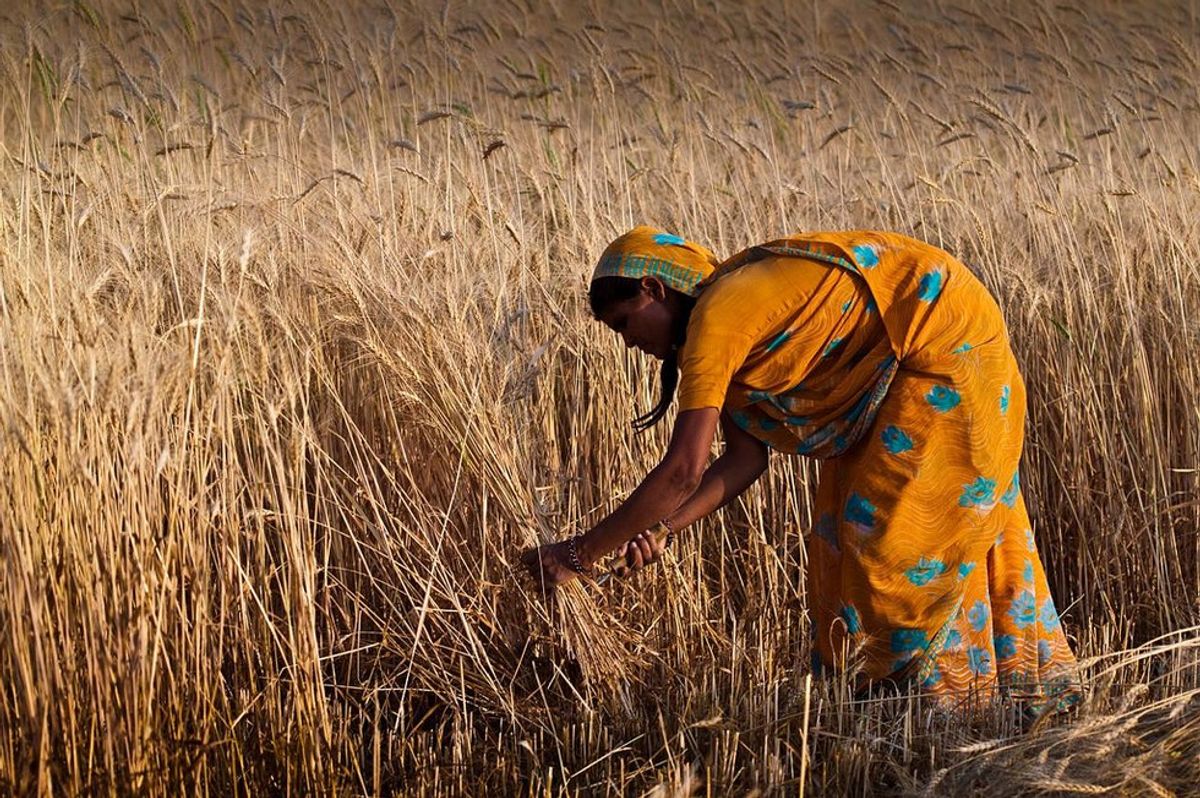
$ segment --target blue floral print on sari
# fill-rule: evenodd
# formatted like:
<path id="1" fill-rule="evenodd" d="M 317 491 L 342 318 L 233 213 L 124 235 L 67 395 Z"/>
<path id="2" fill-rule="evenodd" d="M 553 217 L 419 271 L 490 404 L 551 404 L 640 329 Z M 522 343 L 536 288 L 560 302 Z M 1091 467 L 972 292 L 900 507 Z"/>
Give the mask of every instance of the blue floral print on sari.
<path id="1" fill-rule="evenodd" d="M 912 438 L 901 429 L 893 425 L 890 425 L 882 431 L 881 436 L 882 442 L 889 453 L 894 454 L 901 454 L 912 449 L 914 445 Z"/>
<path id="2" fill-rule="evenodd" d="M 1046 630 L 1053 633 L 1058 627 L 1060 622 L 1052 598 L 1047 598 L 1041 608 L 1039 615 L 1039 619 Z"/>
<path id="3" fill-rule="evenodd" d="M 1001 503 L 1010 508 L 1015 507 L 1019 491 L 1019 471 L 1015 472 L 1008 488 L 1004 494 L 1000 498 Z"/>
<path id="4" fill-rule="evenodd" d="M 905 573 L 909 581 L 916 586 L 924 586 L 945 571 L 945 564 L 940 560 L 921 557 L 916 565 L 906 570 Z"/>
<path id="5" fill-rule="evenodd" d="M 977 600 L 968 611 L 967 616 L 968 623 L 974 631 L 979 632 L 983 631 L 987 624 L 989 619 L 989 609 L 987 604 L 981 600 Z"/>
<path id="6" fill-rule="evenodd" d="M 925 397 L 928 403 L 937 411 L 943 413 L 947 412 L 959 405 L 961 398 L 958 392 L 951 387 L 939 384 L 932 387 Z"/>
<path id="7" fill-rule="evenodd" d="M 980 675 L 985 675 L 990 673 L 992 669 L 991 653 L 984 648 L 972 646 L 968 650 L 968 665 L 973 674 Z"/>
<path id="8" fill-rule="evenodd" d="M 890 641 L 892 651 L 898 653 L 911 653 L 915 651 L 923 651 L 928 645 L 927 633 L 922 629 L 893 629 Z"/>
<path id="9" fill-rule="evenodd" d="M 963 492 L 958 503 L 960 507 L 984 507 L 994 503 L 993 497 L 996 485 L 996 481 L 980 476 L 971 483 L 963 484 Z"/>
<path id="10" fill-rule="evenodd" d="M 1026 590 L 1014 599 L 1013 603 L 1008 612 L 1017 628 L 1023 629 L 1033 624 L 1035 620 L 1035 600 L 1032 592 Z"/>
<path id="11" fill-rule="evenodd" d="M 996 654 L 999 659 L 1007 659 L 1016 655 L 1017 651 L 1016 639 L 1014 635 L 1008 634 L 1004 634 L 994 638 L 994 643 Z"/>
<path id="12" fill-rule="evenodd" d="M 943 276 L 941 271 L 935 271 L 924 274 L 919 282 L 918 297 L 921 301 L 932 302 L 941 293 L 943 282 Z"/>
<path id="13" fill-rule="evenodd" d="M 855 260 L 860 267 L 869 269 L 875 267 L 879 262 L 878 255 L 874 247 L 867 245 L 857 245 L 852 248 L 853 255 Z"/>
<path id="14" fill-rule="evenodd" d="M 877 508 L 867 499 L 855 492 L 851 492 L 846 503 L 844 515 L 846 521 L 867 531 L 873 530 L 876 522 L 875 515 Z"/>
<path id="15" fill-rule="evenodd" d="M 846 624 L 847 630 L 850 634 L 856 634 L 862 630 L 861 619 L 856 609 L 851 605 L 846 605 L 842 606 L 841 615 Z"/>

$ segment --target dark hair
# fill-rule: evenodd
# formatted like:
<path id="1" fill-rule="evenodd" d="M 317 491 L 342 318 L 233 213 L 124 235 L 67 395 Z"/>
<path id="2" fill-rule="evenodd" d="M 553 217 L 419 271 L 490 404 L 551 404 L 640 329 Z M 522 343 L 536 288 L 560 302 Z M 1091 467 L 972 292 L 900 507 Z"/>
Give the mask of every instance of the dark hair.
<path id="1" fill-rule="evenodd" d="M 691 312 L 696 299 L 667 286 L 668 291 L 678 295 L 681 312 L 675 320 L 672 338 L 675 345 L 670 355 L 661 362 L 660 377 L 662 389 L 658 403 L 648 412 L 634 419 L 632 423 L 637 432 L 642 432 L 655 424 L 665 416 L 674 398 L 679 376 L 677 352 L 686 339 L 686 331 Z M 640 281 L 634 278 L 615 276 L 606 276 L 594 280 L 590 285 L 588 293 L 589 304 L 594 317 L 598 319 L 603 312 L 615 304 L 635 297 L 640 289 Z"/>

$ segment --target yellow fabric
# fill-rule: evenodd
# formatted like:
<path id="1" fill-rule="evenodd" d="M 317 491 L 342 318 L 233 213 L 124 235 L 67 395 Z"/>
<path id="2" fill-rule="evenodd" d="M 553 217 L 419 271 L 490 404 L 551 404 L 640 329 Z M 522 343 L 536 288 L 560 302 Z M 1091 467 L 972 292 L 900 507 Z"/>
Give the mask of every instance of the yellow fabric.
<path id="1" fill-rule="evenodd" d="M 680 355 L 679 408 L 723 407 L 738 425 L 777 450 L 823 458 L 809 546 L 808 588 L 816 668 L 858 668 L 863 683 L 889 678 L 913 678 L 931 693 L 948 700 L 997 686 L 1036 697 L 1035 708 L 1072 702 L 1075 659 L 1062 630 L 1037 553 L 1017 474 L 1025 419 L 1025 391 L 998 305 L 966 267 L 941 249 L 898 234 L 861 231 L 798 236 L 754 247 L 726 261 L 702 284 Z"/>
<path id="2" fill-rule="evenodd" d="M 648 276 L 658 277 L 669 287 L 690 296 L 696 295 L 698 284 L 712 273 L 718 262 L 712 252 L 700 245 L 650 226 L 638 226 L 611 242 L 602 254 L 593 272 L 592 281 L 602 277 L 615 276 L 633 278 Z"/>

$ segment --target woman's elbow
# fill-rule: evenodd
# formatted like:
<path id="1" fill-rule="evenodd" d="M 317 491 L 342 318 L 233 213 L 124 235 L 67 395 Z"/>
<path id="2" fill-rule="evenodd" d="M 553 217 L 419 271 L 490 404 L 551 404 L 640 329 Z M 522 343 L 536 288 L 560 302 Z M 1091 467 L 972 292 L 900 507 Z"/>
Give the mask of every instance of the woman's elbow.
<path id="1" fill-rule="evenodd" d="M 703 479 L 704 469 L 702 464 L 699 468 L 689 464 L 677 464 L 668 470 L 667 475 L 670 487 L 674 491 L 685 497 L 692 495 L 699 487 Z"/>

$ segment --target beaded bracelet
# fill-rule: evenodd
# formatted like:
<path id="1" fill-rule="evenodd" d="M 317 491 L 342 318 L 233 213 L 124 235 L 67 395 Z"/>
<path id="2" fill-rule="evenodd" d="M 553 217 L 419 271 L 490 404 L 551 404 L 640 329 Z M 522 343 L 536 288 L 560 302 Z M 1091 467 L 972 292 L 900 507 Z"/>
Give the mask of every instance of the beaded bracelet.
<path id="1" fill-rule="evenodd" d="M 664 540 L 664 547 L 669 547 L 673 540 L 675 533 L 671 522 L 665 517 L 659 521 L 660 525 L 667 530 L 667 534 Z"/>
<path id="2" fill-rule="evenodd" d="M 581 574 L 587 574 L 592 570 L 584 567 L 578 555 L 577 546 L 577 542 L 581 536 L 575 535 L 568 539 L 567 544 L 568 564 L 571 569 Z"/>

